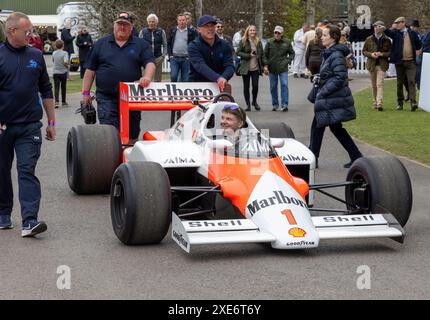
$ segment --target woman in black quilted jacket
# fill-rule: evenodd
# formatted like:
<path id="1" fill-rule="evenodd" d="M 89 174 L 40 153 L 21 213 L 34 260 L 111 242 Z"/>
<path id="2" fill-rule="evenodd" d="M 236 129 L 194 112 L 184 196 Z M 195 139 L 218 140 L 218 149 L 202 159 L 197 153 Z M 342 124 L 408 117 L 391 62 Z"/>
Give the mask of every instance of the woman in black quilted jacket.
<path id="1" fill-rule="evenodd" d="M 311 128 L 310 147 L 318 162 L 322 141 L 325 129 L 327 125 L 338 140 L 348 153 L 351 161 L 343 166 L 348 169 L 354 161 L 363 156 L 346 130 L 342 125 L 343 122 L 355 119 L 356 115 L 353 98 L 348 83 L 348 72 L 345 63 L 345 58 L 349 53 L 349 49 L 344 45 L 338 43 L 341 36 L 341 30 L 336 26 L 330 25 L 323 30 L 322 42 L 325 49 L 323 52 L 323 60 L 320 71 L 320 83 L 314 106 L 315 114 Z"/>

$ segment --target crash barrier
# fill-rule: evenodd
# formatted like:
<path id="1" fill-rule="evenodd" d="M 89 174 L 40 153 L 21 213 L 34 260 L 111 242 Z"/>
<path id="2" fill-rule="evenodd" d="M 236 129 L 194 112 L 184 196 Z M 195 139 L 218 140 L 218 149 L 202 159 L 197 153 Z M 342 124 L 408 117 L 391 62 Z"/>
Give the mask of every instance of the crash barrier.
<path id="1" fill-rule="evenodd" d="M 430 88 L 430 53 L 423 53 L 423 58 L 421 76 L 421 85 L 420 83 L 421 88 Z M 421 90 L 420 93 L 419 106 L 424 110 L 428 112 L 430 112 L 430 91 L 428 90 Z"/>
<path id="2" fill-rule="evenodd" d="M 352 43 L 352 47 L 354 54 L 354 55 L 357 61 L 357 67 L 348 71 L 351 73 L 356 74 L 363 74 L 367 73 L 366 67 L 365 64 L 367 60 L 367 58 L 363 56 L 362 51 L 364 44 L 364 42 L 354 42 Z M 167 57 L 166 57 L 162 65 L 162 72 L 166 73 L 170 73 L 170 64 L 168 61 Z M 290 67 L 291 69 L 291 64 Z"/>
<path id="3" fill-rule="evenodd" d="M 148 87 L 144 88 L 137 83 L 128 83 L 120 82 L 120 136 L 123 144 L 129 144 L 129 111 L 174 111 L 189 110 L 196 106 L 194 102 L 203 103 L 212 101 L 214 97 L 220 93 L 217 83 L 198 83 L 182 82 L 178 83 L 160 82 L 152 82 Z"/>

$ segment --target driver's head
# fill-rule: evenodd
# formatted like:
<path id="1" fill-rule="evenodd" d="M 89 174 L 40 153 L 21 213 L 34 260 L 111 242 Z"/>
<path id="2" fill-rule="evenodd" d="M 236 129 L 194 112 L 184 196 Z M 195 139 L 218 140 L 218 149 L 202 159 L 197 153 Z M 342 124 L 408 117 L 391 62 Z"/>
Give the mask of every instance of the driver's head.
<path id="1" fill-rule="evenodd" d="M 233 133 L 245 126 L 246 120 L 246 114 L 244 110 L 237 105 L 233 104 L 228 104 L 223 107 L 221 118 L 221 127 L 225 133 Z"/>

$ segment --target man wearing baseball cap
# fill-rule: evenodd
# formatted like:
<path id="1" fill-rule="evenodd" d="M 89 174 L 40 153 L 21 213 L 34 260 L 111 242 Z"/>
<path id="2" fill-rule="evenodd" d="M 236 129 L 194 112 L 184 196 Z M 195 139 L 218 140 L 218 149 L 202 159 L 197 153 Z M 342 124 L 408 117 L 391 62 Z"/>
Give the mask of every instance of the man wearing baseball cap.
<path id="1" fill-rule="evenodd" d="M 96 81 L 96 96 L 98 113 L 98 117 L 100 124 L 105 124 L 112 125 L 119 129 L 119 82 L 133 82 L 138 81 L 142 87 L 147 87 L 151 82 L 155 72 L 155 65 L 152 50 L 148 43 L 144 40 L 132 35 L 132 18 L 129 12 L 122 12 L 117 15 L 115 22 L 113 34 L 108 35 L 98 40 L 90 51 L 86 65 L 86 70 L 84 75 L 82 93 L 84 103 L 89 104 L 92 99 L 90 95 L 90 89 L 95 78 Z M 140 130 L 140 111 L 130 111 L 130 133 L 131 143 L 138 138 Z M 141 70 L 143 66 L 145 69 L 143 77 Z"/>
<path id="2" fill-rule="evenodd" d="M 416 57 L 421 54 L 420 51 L 422 45 L 416 32 L 406 27 L 406 19 L 403 17 L 399 17 L 394 21 L 392 29 L 385 29 L 385 34 L 393 40 L 390 58 L 390 63 L 395 64 L 397 76 L 397 110 L 403 110 L 404 99 L 403 84 L 405 80 L 407 80 L 409 96 L 411 103 L 411 111 L 415 111 L 418 107 L 416 100 L 416 85 L 415 81 L 416 73 Z"/>
<path id="3" fill-rule="evenodd" d="M 278 90 L 278 79 L 280 79 L 281 85 L 281 107 L 284 112 L 288 111 L 289 98 L 288 87 L 288 66 L 294 58 L 294 51 L 291 44 L 291 41 L 284 37 L 283 34 L 284 30 L 282 26 L 276 26 L 274 29 L 274 37 L 268 40 L 264 50 L 263 60 L 264 68 L 264 73 L 269 76 L 272 101 L 272 111 L 276 111 L 279 107 Z"/>
<path id="4" fill-rule="evenodd" d="M 232 49 L 227 41 L 219 38 L 215 32 L 215 26 L 218 20 L 214 17 L 209 15 L 202 15 L 198 21 L 198 30 L 199 36 L 189 44 L 188 48 L 190 60 L 190 81 L 197 82 L 217 82 L 218 85 L 221 91 L 225 91 L 227 83 L 232 77 L 235 71 L 233 60 Z"/>

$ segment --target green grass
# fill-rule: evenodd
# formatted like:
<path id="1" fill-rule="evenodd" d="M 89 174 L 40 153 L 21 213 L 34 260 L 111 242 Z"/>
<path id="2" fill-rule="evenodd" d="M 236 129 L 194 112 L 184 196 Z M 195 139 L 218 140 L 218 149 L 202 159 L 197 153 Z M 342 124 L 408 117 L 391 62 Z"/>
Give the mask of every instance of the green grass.
<path id="1" fill-rule="evenodd" d="M 357 112 L 357 119 L 353 121 L 345 123 L 345 126 L 352 135 L 360 140 L 376 146 L 393 153 L 402 156 L 430 165 L 430 114 L 419 108 L 416 112 L 411 112 L 409 103 L 405 104 L 403 111 L 396 111 L 397 100 L 396 87 L 396 80 L 386 80 L 384 87 L 384 111 L 380 112 L 372 108 L 373 98 L 372 89 L 369 88 L 354 94 L 355 104 Z"/>

